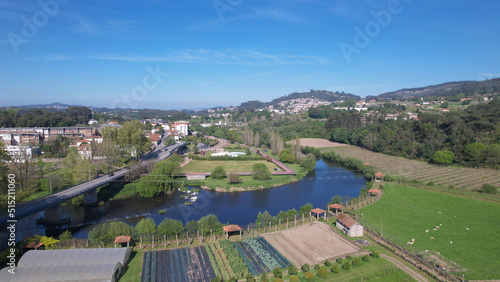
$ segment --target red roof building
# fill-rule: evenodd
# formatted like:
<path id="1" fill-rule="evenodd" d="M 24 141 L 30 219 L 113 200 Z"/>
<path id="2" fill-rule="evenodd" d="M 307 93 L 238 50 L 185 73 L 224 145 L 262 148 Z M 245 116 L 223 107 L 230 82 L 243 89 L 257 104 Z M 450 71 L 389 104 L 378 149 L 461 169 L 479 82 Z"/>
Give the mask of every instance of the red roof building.
<path id="1" fill-rule="evenodd" d="M 357 222 L 345 213 L 342 213 L 336 217 L 336 227 L 338 228 L 345 233 L 349 237 L 358 237 L 363 236 L 363 226 Z"/>

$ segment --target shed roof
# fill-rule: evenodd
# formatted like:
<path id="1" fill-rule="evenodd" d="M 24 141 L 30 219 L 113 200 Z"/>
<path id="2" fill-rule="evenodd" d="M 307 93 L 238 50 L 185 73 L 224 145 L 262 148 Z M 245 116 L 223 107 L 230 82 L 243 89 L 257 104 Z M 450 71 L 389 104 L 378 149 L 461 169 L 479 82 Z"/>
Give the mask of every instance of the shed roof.
<path id="1" fill-rule="evenodd" d="M 115 238 L 114 242 L 115 244 L 118 243 L 130 243 L 131 239 L 131 236 L 119 236 Z"/>
<path id="2" fill-rule="evenodd" d="M 120 262 L 101 262 L 99 263 L 78 263 L 54 265 L 36 265 L 18 266 L 15 271 L 15 275 L 8 272 L 9 267 L 0 270 L 0 281 L 5 282 L 23 282 L 28 281 L 32 282 L 43 281 L 87 281 L 98 282 L 102 281 L 111 282 L 115 281 L 115 274 L 120 268 Z"/>
<path id="3" fill-rule="evenodd" d="M 339 204 L 331 204 L 333 205 L 329 205 L 327 206 L 335 209 L 340 209 L 344 207 L 345 206 L 343 206 Z"/>
<path id="4" fill-rule="evenodd" d="M 313 209 L 310 211 L 317 214 L 326 213 L 326 211 L 322 209 L 318 208 L 314 208 L 316 209 Z"/>
<path id="5" fill-rule="evenodd" d="M 237 225 L 230 225 L 226 226 L 223 226 L 224 231 L 227 232 L 237 232 L 242 231 L 242 228 Z"/>
<path id="6" fill-rule="evenodd" d="M 125 265 L 130 255 L 130 248 L 93 248 L 89 249 L 72 249 L 50 250 L 32 250 L 25 253 L 19 260 L 18 266 L 43 265 L 57 265 L 64 264 L 87 263 L 94 263 L 117 262 Z"/>
<path id="7" fill-rule="evenodd" d="M 375 174 L 375 177 L 380 178 L 384 177 L 384 174 L 380 172 L 379 172 Z"/>
<path id="8" fill-rule="evenodd" d="M 367 192 L 377 194 L 381 192 L 380 190 L 376 189 L 371 189 Z"/>
<path id="9" fill-rule="evenodd" d="M 36 249 L 44 245 L 43 243 L 39 242 L 32 242 L 28 244 L 25 247 L 28 249 Z"/>
<path id="10" fill-rule="evenodd" d="M 356 224 L 357 224 L 357 222 L 345 213 L 342 213 L 336 217 L 336 220 L 340 222 L 345 226 L 349 228 L 350 228 Z"/>

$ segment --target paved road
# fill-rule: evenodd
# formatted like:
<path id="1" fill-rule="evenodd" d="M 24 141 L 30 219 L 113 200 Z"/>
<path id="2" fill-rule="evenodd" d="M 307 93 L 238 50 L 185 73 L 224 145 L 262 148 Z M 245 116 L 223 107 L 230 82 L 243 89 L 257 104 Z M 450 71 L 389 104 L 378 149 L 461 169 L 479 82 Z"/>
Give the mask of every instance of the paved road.
<path id="1" fill-rule="evenodd" d="M 114 172 L 113 175 L 108 174 L 77 185 L 65 190 L 48 196 L 44 198 L 26 203 L 16 205 L 15 219 L 19 220 L 19 219 L 43 210 L 57 205 L 72 198 L 82 194 L 88 191 L 104 185 L 124 176 L 127 172 L 129 168 L 124 168 Z M 154 152 L 158 157 L 154 159 L 150 157 L 146 162 L 155 162 L 166 158 L 173 154 L 178 149 L 186 144 L 185 142 L 180 142 L 176 144 L 168 146 L 158 146 Z M 8 215 L 0 219 L 0 226 L 4 225 L 9 218 Z"/>

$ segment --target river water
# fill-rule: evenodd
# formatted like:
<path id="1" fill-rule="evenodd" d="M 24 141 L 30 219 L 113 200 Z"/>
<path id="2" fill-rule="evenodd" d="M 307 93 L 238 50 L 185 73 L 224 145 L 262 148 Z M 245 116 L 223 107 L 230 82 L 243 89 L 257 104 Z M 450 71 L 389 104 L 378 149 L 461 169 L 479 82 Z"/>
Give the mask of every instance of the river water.
<path id="1" fill-rule="evenodd" d="M 166 217 L 186 222 L 199 219 L 207 214 L 215 214 L 222 223 L 236 224 L 245 226 L 255 221 L 259 212 L 268 211 L 273 216 L 282 211 L 294 208 L 298 210 L 303 204 L 310 203 L 317 207 L 325 209 L 327 203 L 333 196 L 338 195 L 345 197 L 358 197 L 361 188 L 367 183 L 362 175 L 320 160 L 317 164 L 315 172 L 309 174 L 300 181 L 275 188 L 245 192 L 234 192 L 230 193 L 201 190 L 191 206 L 183 205 L 186 200 L 180 199 L 181 192 L 177 192 L 152 198 L 142 198 L 138 196 L 127 199 L 108 201 L 100 206 L 74 206 L 70 203 L 61 206 L 62 215 L 71 219 L 71 230 L 75 238 L 86 238 L 89 232 L 96 224 L 108 221 L 120 220 L 133 225 L 143 218 L 150 217 L 158 224 Z M 18 222 L 18 228 L 24 237 L 34 234 L 52 236 L 58 236 L 62 229 L 47 228 L 36 224 L 36 219 L 43 216 L 43 212 L 39 213 L 23 219 Z M 166 210 L 166 214 L 158 214 L 159 210 Z"/>

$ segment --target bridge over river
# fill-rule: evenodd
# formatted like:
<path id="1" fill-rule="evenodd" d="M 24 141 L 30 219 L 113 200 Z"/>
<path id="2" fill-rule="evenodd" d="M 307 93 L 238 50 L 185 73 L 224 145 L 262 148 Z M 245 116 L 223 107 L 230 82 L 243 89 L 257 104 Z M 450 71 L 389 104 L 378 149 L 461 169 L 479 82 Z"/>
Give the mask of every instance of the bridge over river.
<path id="1" fill-rule="evenodd" d="M 43 198 L 26 203 L 16 205 L 14 217 L 9 217 L 9 213 L 0 219 L 0 227 L 12 220 L 17 220 L 38 212 L 45 210 L 45 223 L 61 223 L 65 221 L 60 217 L 59 206 L 60 204 L 79 195 L 84 195 L 84 201 L 91 202 L 97 202 L 97 188 L 112 182 L 113 181 L 124 176 L 127 172 L 129 168 L 127 167 L 106 175 L 98 177 L 88 181 L 56 193 L 50 195 Z M 176 144 L 168 146 L 158 146 L 153 153 L 156 158 L 149 157 L 145 162 L 156 162 L 167 158 L 180 148 L 187 144 L 184 142 L 180 142 Z"/>

